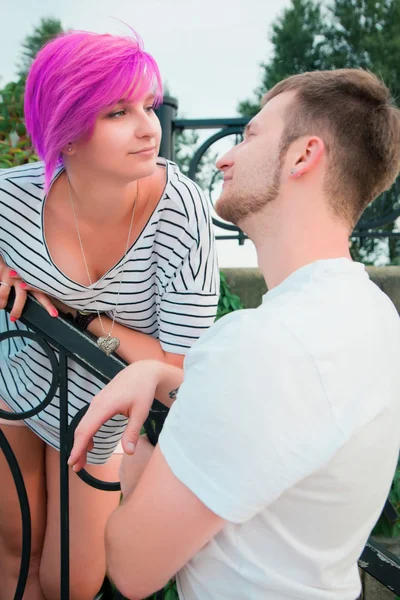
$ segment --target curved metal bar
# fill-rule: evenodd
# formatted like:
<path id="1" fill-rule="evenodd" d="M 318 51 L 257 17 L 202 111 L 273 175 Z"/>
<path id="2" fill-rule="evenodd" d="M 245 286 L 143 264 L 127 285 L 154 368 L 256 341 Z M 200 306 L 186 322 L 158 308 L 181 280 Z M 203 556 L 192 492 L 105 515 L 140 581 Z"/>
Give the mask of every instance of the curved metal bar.
<path id="1" fill-rule="evenodd" d="M 237 135 L 242 133 L 243 129 L 244 128 L 235 126 L 220 130 L 209 138 L 198 148 L 190 162 L 188 177 L 197 182 L 196 176 L 198 167 L 203 156 L 214 143 L 225 137 L 232 135 Z M 223 222 L 213 217 L 213 223 L 218 227 L 230 231 L 234 231 L 240 234 L 241 230 L 234 225 Z M 215 176 L 214 174 L 213 181 Z"/>
<path id="2" fill-rule="evenodd" d="M 387 215 L 373 219 L 363 220 L 362 217 L 358 223 L 357 222 L 356 228 L 357 232 L 359 230 L 372 229 L 393 223 L 400 215 L 400 207 Z M 372 237 L 375 231 L 370 231 Z"/>
<path id="3" fill-rule="evenodd" d="M 196 180 L 196 174 L 200 161 L 202 157 L 209 148 L 217 141 L 223 138 L 233 134 L 242 134 L 243 128 L 235 126 L 220 130 L 211 136 L 198 148 L 190 162 L 189 170 L 188 175 L 190 179 Z"/>
<path id="4" fill-rule="evenodd" d="M 362 214 L 355 228 L 358 230 L 372 229 L 393 223 L 400 215 L 400 206 L 387 214 L 384 214 L 386 206 L 391 206 L 388 200 L 392 194 L 399 197 L 400 187 L 400 177 L 398 177 L 392 187 L 377 198 L 373 202 L 370 206 L 377 209 L 380 215 L 369 219 L 363 218 Z M 371 232 L 371 237 L 373 236 L 374 232 Z"/>
<path id="5" fill-rule="evenodd" d="M 161 429 L 169 410 L 155 399 L 150 413 L 151 417 L 146 420 L 144 427 L 149 440 L 155 446 Z M 81 469 L 77 474 L 82 481 L 97 489 L 105 491 L 120 491 L 121 487 L 119 482 L 105 482 L 89 474 L 85 469 Z M 70 422 L 67 432 L 66 441 L 67 456 L 69 456 L 73 446 L 75 431 L 79 423 L 89 408 L 89 404 L 78 411 Z M 153 417 L 156 426 L 155 430 L 150 422 Z"/>
<path id="6" fill-rule="evenodd" d="M 105 491 L 120 491 L 121 489 L 120 482 L 106 482 L 91 475 L 83 468 L 76 473 L 80 479 L 92 487 Z M 78 411 L 70 422 L 67 432 L 66 442 L 67 456 L 69 456 L 73 446 L 75 431 L 79 423 L 89 408 L 89 404 Z"/>
<path id="7" fill-rule="evenodd" d="M 48 343 L 35 333 L 28 331 L 14 331 L 12 332 L 4 332 L 0 334 L 0 342 L 10 338 L 19 337 L 28 338 L 32 339 L 39 344 L 46 354 L 50 362 L 52 378 L 49 390 L 43 401 L 38 404 L 38 406 L 27 411 L 21 412 L 13 412 L 11 413 L 0 409 L 0 417 L 10 421 L 15 420 L 22 420 L 34 416 L 48 406 L 54 397 L 58 387 L 60 375 L 59 366 L 56 355 Z"/>
<path id="8" fill-rule="evenodd" d="M 22 474 L 14 453 L 9 443 L 2 430 L 0 428 L 0 447 L 3 452 L 10 469 L 16 489 L 21 509 L 22 529 L 22 548 L 20 568 L 16 591 L 14 596 L 14 600 L 23 600 L 24 594 L 29 572 L 31 548 L 31 519 L 29 502 Z"/>

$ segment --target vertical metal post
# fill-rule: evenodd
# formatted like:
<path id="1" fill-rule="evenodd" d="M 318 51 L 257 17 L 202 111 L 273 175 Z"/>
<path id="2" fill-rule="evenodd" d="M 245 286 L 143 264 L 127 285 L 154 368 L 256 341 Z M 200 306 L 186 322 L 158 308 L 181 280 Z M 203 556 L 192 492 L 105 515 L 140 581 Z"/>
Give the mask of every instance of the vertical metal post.
<path id="1" fill-rule="evenodd" d="M 176 117 L 178 106 L 178 100 L 169 96 L 165 96 L 162 105 L 155 111 L 160 121 L 162 132 L 162 137 L 159 155 L 169 160 L 174 160 L 174 122 Z"/>
<path id="2" fill-rule="evenodd" d="M 65 352 L 60 349 L 59 354 L 60 378 L 60 479 L 60 559 L 61 579 L 60 583 L 61 589 L 61 600 L 69 600 L 70 596 L 69 542 L 69 475 L 67 462 L 68 458 L 67 453 L 68 407 L 68 387 L 67 356 Z"/>

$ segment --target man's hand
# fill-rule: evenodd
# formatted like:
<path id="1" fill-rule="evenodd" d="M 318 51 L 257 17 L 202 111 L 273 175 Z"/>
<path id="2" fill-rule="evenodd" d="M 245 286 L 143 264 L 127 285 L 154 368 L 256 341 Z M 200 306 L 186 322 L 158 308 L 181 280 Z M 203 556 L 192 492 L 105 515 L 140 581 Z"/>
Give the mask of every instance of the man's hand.
<path id="1" fill-rule="evenodd" d="M 121 489 L 124 499 L 132 493 L 145 469 L 153 453 L 154 448 L 148 440 L 147 435 L 141 435 L 139 438 L 134 455 L 130 455 L 124 454 L 121 463 L 119 473 L 119 477 L 121 485 Z"/>
<path id="2" fill-rule="evenodd" d="M 148 415 L 155 396 L 156 389 L 165 367 L 160 361 L 146 360 L 131 364 L 122 371 L 98 394 L 94 397 L 87 412 L 82 419 L 75 432 L 74 443 L 68 463 L 77 472 L 86 465 L 86 453 L 93 448 L 93 437 L 102 425 L 118 413 L 130 418 L 122 438 L 123 449 L 126 454 L 133 454 L 140 435 L 141 429 Z"/>

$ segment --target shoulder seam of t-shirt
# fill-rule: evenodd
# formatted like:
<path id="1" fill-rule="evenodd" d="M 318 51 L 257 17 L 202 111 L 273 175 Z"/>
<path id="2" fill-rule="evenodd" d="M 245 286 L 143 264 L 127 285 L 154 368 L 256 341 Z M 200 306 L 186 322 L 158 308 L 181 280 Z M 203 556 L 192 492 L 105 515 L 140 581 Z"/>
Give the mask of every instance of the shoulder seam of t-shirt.
<path id="1" fill-rule="evenodd" d="M 280 318 L 276 320 L 285 328 L 309 357 L 312 361 L 319 378 L 320 383 L 325 395 L 328 402 L 330 413 L 335 424 L 339 432 L 340 432 L 344 439 L 347 437 L 337 421 L 336 417 L 333 410 L 332 405 L 331 399 L 326 388 L 319 368 L 316 360 L 312 352 L 285 321 Z"/>

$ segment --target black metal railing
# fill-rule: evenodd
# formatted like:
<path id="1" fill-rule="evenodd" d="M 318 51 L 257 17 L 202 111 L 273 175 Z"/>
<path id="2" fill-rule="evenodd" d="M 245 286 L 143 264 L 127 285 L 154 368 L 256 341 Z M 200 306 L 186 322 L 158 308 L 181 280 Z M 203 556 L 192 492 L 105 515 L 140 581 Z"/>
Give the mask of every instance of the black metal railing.
<path id="1" fill-rule="evenodd" d="M 69 488 L 67 460 L 72 447 L 74 431 L 88 407 L 81 409 L 69 423 L 68 418 L 68 390 L 67 361 L 73 361 L 83 367 L 90 373 L 106 384 L 121 370 L 126 366 L 125 362 L 115 356 L 106 356 L 98 347 L 91 335 L 80 332 L 64 317 L 54 319 L 32 298 L 28 298 L 20 321 L 30 330 L 7 331 L 0 333 L 0 342 L 18 337 L 34 340 L 39 345 L 49 360 L 51 371 L 51 380 L 49 389 L 43 401 L 36 407 L 26 412 L 12 413 L 0 410 L 0 417 L 12 421 L 26 419 L 43 411 L 50 403 L 59 390 L 60 416 L 60 557 L 61 562 L 60 583 L 60 600 L 69 600 Z M 22 551 L 19 575 L 14 600 L 23 600 L 30 564 L 31 534 L 31 519 L 28 499 L 24 482 L 16 457 L 4 434 L 0 428 L 0 445 L 10 469 L 14 481 L 19 502 L 22 522 Z M 155 400 L 144 427 L 149 440 L 155 445 L 168 411 L 162 404 Z M 77 474 L 85 483 L 105 492 L 121 490 L 119 482 L 107 482 L 96 479 L 83 469 Z M 15 296 L 11 292 L 6 310 L 11 311 Z M 157 598 L 163 598 L 161 591 Z"/>

